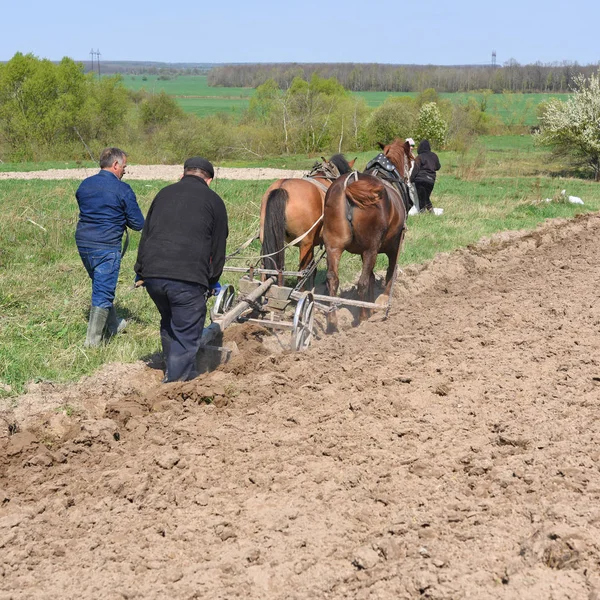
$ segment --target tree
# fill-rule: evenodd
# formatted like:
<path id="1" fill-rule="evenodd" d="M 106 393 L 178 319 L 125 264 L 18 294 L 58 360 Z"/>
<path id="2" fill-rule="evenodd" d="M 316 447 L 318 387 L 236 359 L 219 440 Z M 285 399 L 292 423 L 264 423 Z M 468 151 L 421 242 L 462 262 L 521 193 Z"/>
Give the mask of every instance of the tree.
<path id="1" fill-rule="evenodd" d="M 290 121 L 294 130 L 294 137 L 298 148 L 307 154 L 320 151 L 330 145 L 335 135 L 332 126 L 332 116 L 339 108 L 343 100 L 348 97 L 348 93 L 340 83 L 334 78 L 324 79 L 314 73 L 308 82 L 298 77 L 294 78 L 290 87 L 286 92 L 287 104 L 289 108 Z"/>
<path id="2" fill-rule="evenodd" d="M 258 122 L 263 123 L 267 122 L 269 118 L 276 106 L 280 94 L 280 90 L 278 85 L 274 79 L 269 79 L 255 89 L 255 93 L 251 98 L 249 103 L 248 114 L 250 118 Z"/>
<path id="3" fill-rule="evenodd" d="M 434 88 L 428 88 L 420 92 L 416 98 L 416 103 L 419 108 L 428 103 L 432 103 L 432 102 L 437 104 L 439 101 L 439 96 L 437 92 Z"/>
<path id="4" fill-rule="evenodd" d="M 10 61 L 0 65 L 0 136 L 6 141 L 11 157 L 16 160 L 33 159 L 40 152 L 50 151 L 55 156 L 71 146 L 82 147 L 80 138 L 106 144 L 114 131 L 123 123 L 129 100 L 119 75 L 96 80 L 93 74 L 84 75 L 83 66 L 65 57 L 57 65 L 48 60 L 41 60 L 31 54 L 16 53 Z"/>
<path id="5" fill-rule="evenodd" d="M 448 128 L 447 124 L 442 117 L 441 113 L 436 103 L 432 102 L 423 105 L 419 112 L 418 118 L 417 135 L 418 139 L 428 139 L 432 146 L 438 148 L 444 145 Z"/>
<path id="6" fill-rule="evenodd" d="M 573 95 L 566 102 L 553 98 L 547 102 L 538 117 L 540 129 L 535 134 L 538 143 L 550 146 L 561 152 L 574 154 L 584 159 L 593 172 L 595 181 L 600 181 L 600 71 L 587 78 L 583 75 L 579 75 L 574 78 Z"/>
<path id="7" fill-rule="evenodd" d="M 404 139 L 415 135 L 418 111 L 417 104 L 413 98 L 406 96 L 388 98 L 381 106 L 374 110 L 369 123 L 369 132 L 374 146 L 378 142 L 388 143 L 397 138 Z"/>
<path id="8" fill-rule="evenodd" d="M 140 107 L 140 116 L 143 124 L 146 128 L 150 128 L 167 123 L 175 119 L 180 119 L 183 115 L 183 111 L 174 98 L 168 95 L 162 90 L 160 93 L 151 95 L 147 99 L 143 101 Z"/>

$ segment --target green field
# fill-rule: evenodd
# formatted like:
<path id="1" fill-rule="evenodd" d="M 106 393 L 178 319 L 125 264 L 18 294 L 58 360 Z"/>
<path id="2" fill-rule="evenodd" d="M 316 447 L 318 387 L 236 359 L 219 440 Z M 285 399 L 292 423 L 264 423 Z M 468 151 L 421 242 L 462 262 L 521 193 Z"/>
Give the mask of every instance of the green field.
<path id="1" fill-rule="evenodd" d="M 230 98 L 250 98 L 254 91 L 252 88 L 234 88 L 212 87 L 208 85 L 206 76 L 179 76 L 173 79 L 167 80 L 161 80 L 156 76 L 127 75 L 123 77 L 123 84 L 130 89 L 134 90 L 138 90 L 143 88 L 150 92 L 156 92 L 165 91 L 168 95 L 181 96 L 219 97 Z"/>
<path id="2" fill-rule="evenodd" d="M 225 113 L 239 116 L 248 108 L 249 100 L 255 89 L 247 88 L 235 88 L 209 87 L 206 76 L 180 76 L 170 80 L 159 80 L 157 76 L 128 75 L 123 78 L 123 82 L 127 88 L 137 91 L 144 88 L 147 92 L 157 93 L 163 91 L 175 98 L 185 111 L 202 117 L 218 113 Z"/>
<path id="3" fill-rule="evenodd" d="M 129 89 L 138 90 L 143 88 L 150 92 L 164 91 L 168 94 L 174 96 L 185 111 L 201 116 L 222 112 L 239 116 L 248 106 L 249 101 L 255 90 L 251 88 L 239 88 L 209 87 L 206 76 L 180 76 L 170 80 L 159 80 L 157 76 L 144 76 L 146 80 L 140 75 L 132 76 L 124 76 L 123 82 Z M 569 94 L 493 94 L 488 99 L 488 113 L 499 117 L 504 124 L 517 124 L 530 126 L 536 123 L 536 105 L 553 97 L 564 99 L 568 98 Z M 380 105 L 389 97 L 411 96 L 416 97 L 418 93 L 382 92 L 353 92 L 353 95 L 364 98 L 368 106 L 374 108 Z M 439 96 L 454 103 L 467 102 L 470 97 L 480 101 L 483 95 L 474 91 L 473 93 L 443 93 Z"/>
<path id="4" fill-rule="evenodd" d="M 537 124 L 536 109 L 537 105 L 553 97 L 566 100 L 570 94 L 522 94 L 510 93 L 508 94 L 491 94 L 487 100 L 487 112 L 499 118 L 505 124 L 520 124 L 529 126 Z M 416 93 L 363 92 L 355 92 L 354 95 L 364 98 L 368 106 L 374 108 L 380 105 L 389 97 L 417 97 Z M 470 97 L 480 102 L 483 97 L 481 93 L 474 92 L 470 93 L 439 93 L 440 98 L 449 100 L 453 103 L 467 103 Z"/>

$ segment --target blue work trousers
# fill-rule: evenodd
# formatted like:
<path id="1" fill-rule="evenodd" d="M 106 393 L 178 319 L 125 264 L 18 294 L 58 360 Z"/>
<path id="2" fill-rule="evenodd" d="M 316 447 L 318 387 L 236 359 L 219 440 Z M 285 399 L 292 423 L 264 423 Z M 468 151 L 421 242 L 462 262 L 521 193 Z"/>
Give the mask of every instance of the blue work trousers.
<path id="1" fill-rule="evenodd" d="M 121 253 L 120 249 L 106 249 L 85 247 L 79 246 L 78 248 L 81 259 L 92 281 L 92 306 L 111 309 L 114 301 L 121 261 Z"/>
<path id="2" fill-rule="evenodd" d="M 160 278 L 149 278 L 144 280 L 146 288 L 161 316 L 160 329 L 161 339 L 166 365 L 164 382 L 185 381 L 195 378 L 198 374 L 196 366 L 196 356 L 199 349 L 206 316 L 206 296 L 207 288 L 200 284 L 176 280 Z"/>

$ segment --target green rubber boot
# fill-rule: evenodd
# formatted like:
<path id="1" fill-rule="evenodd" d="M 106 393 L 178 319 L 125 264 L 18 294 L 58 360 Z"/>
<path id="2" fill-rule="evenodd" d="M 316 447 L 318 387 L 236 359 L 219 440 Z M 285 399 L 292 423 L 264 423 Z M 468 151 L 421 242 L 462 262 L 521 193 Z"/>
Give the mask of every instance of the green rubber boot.
<path id="1" fill-rule="evenodd" d="M 107 320 L 109 312 L 109 309 L 92 306 L 90 310 L 87 333 L 85 344 L 86 347 L 94 347 L 99 346 L 102 340 L 102 336 Z"/>
<path id="2" fill-rule="evenodd" d="M 111 337 L 120 333 L 127 327 L 127 321 L 124 319 L 117 316 L 116 308 L 113 305 L 109 310 L 108 317 L 106 323 L 106 332 L 108 337 Z"/>

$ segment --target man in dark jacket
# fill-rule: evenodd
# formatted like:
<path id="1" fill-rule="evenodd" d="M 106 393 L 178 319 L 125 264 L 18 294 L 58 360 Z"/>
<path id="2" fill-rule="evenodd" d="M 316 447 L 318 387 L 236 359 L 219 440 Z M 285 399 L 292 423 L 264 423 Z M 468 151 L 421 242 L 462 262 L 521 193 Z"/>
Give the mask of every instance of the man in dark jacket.
<path id="1" fill-rule="evenodd" d="M 433 208 L 430 197 L 434 187 L 436 178 L 436 173 L 441 167 L 437 154 L 431 151 L 430 143 L 425 138 L 419 143 L 418 150 L 418 155 L 415 160 L 411 174 L 410 181 L 414 183 L 417 190 L 420 210 L 422 212 L 426 211 L 432 212 Z"/>
<path id="2" fill-rule="evenodd" d="M 86 346 L 96 346 L 100 344 L 104 330 L 110 335 L 114 335 L 125 327 L 126 323 L 124 319 L 118 319 L 114 305 L 115 294 L 122 256 L 121 247 L 123 235 L 127 227 L 139 231 L 144 226 L 144 218 L 138 205 L 135 194 L 129 185 L 121 181 L 127 165 L 127 154 L 118 148 L 107 148 L 101 152 L 99 173 L 84 180 L 80 185 L 76 193 L 80 213 L 75 234 L 76 242 L 83 263 L 92 281 L 92 300 L 86 340 Z"/>
<path id="3" fill-rule="evenodd" d="M 183 178 L 177 183 L 162 189 L 152 202 L 141 237 L 135 269 L 137 278 L 142 281 L 161 315 L 160 334 L 166 365 L 164 382 L 191 380 L 197 376 L 196 355 L 199 349 L 206 313 L 206 293 L 218 288 L 225 260 L 226 241 L 228 234 L 228 219 L 224 202 L 209 186 L 214 177 L 214 166 L 205 158 L 195 157 L 185 160 Z"/>

